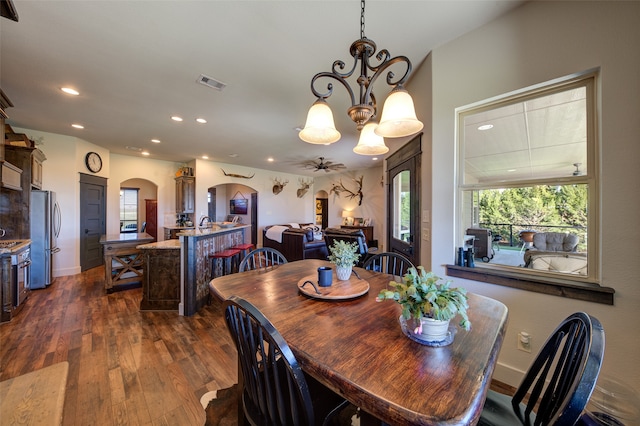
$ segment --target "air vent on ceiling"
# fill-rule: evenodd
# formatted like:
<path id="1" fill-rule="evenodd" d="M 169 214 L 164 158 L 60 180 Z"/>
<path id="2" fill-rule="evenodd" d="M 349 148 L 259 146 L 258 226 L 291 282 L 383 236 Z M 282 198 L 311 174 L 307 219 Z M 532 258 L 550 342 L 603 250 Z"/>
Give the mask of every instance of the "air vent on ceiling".
<path id="1" fill-rule="evenodd" d="M 217 90 L 222 91 L 226 86 L 226 84 L 224 83 L 202 74 L 198 77 L 197 82 L 199 83 Z"/>

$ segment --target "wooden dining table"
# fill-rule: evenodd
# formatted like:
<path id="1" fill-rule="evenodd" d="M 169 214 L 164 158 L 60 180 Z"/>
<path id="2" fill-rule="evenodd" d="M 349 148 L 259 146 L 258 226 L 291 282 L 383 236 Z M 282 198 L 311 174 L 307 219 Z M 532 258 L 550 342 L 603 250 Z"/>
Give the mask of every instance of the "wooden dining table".
<path id="1" fill-rule="evenodd" d="M 501 302 L 476 294 L 469 294 L 469 317 L 473 328 L 469 331 L 456 327 L 453 342 L 446 346 L 434 347 L 421 344 L 404 335 L 399 322 L 400 306 L 392 301 L 376 302 L 376 296 L 393 278 L 385 274 L 354 268 L 362 280 L 369 284 L 369 290 L 361 296 L 352 298 L 320 299 L 303 294 L 297 286 L 307 276 L 317 276 L 317 267 L 334 265 L 322 260 L 302 260 L 281 265 L 270 271 L 251 271 L 215 278 L 209 284 L 211 294 L 220 301 L 234 295 L 244 298 L 256 306 L 274 325 L 288 343 L 304 371 L 367 413 L 365 420 L 375 418 L 392 425 L 471 425 L 478 421 L 503 339 L 509 310 Z M 337 283 L 334 271 L 333 284 Z"/>

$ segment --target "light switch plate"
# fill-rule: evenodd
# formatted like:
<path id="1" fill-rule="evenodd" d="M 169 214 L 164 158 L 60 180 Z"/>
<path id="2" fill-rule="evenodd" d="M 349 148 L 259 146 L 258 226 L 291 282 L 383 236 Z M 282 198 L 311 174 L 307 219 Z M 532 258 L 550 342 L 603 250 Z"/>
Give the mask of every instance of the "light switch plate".
<path id="1" fill-rule="evenodd" d="M 422 221 L 426 223 L 429 223 L 430 221 L 430 211 L 428 210 L 423 210 L 422 215 Z"/>

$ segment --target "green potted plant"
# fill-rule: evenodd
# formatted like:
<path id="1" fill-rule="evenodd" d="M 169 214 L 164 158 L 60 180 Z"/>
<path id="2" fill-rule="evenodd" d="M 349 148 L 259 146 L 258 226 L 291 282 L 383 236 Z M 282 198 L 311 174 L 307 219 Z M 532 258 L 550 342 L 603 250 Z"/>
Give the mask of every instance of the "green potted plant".
<path id="1" fill-rule="evenodd" d="M 401 323 L 404 319 L 407 330 L 412 331 L 416 338 L 427 341 L 441 341 L 447 338 L 449 321 L 459 315 L 461 319 L 459 325 L 466 330 L 470 330 L 471 326 L 467 313 L 468 305 L 466 290 L 459 287 L 451 287 L 451 280 L 444 281 L 431 272 L 427 272 L 421 265 L 416 268 L 410 268 L 401 282 L 392 281 L 388 284 L 391 288 L 381 290 L 376 299 L 377 301 L 394 300 L 401 305 L 402 309 Z M 432 329 L 433 325 L 438 329 Z"/>
<path id="2" fill-rule="evenodd" d="M 352 243 L 342 240 L 335 240 L 329 248 L 330 253 L 328 257 L 330 262 L 336 265 L 336 275 L 339 280 L 349 280 L 352 270 L 352 268 L 360 258 L 360 254 L 358 252 L 358 245 L 356 241 Z"/>

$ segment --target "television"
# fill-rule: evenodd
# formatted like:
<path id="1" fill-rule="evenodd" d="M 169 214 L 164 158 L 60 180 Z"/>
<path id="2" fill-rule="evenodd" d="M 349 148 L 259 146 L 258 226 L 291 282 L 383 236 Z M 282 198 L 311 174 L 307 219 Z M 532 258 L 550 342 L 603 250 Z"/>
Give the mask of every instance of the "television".
<path id="1" fill-rule="evenodd" d="M 233 199 L 231 200 L 230 201 L 230 214 L 247 214 L 248 212 L 248 200 L 246 199 Z"/>

